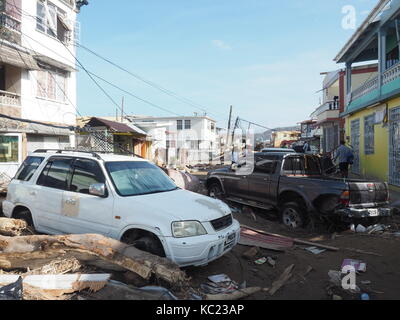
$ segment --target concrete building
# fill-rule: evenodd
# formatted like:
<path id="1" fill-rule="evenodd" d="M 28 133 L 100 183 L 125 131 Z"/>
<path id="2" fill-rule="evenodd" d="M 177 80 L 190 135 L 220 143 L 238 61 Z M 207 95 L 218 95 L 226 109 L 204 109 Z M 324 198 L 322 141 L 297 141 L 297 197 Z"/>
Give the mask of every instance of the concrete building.
<path id="1" fill-rule="evenodd" d="M 400 28 L 400 0 L 380 0 L 359 28 L 336 56 L 335 60 L 339 63 L 345 63 L 347 72 L 346 95 L 345 109 L 341 115 L 345 120 L 346 135 L 355 152 L 355 160 L 352 169 L 353 174 L 371 178 L 388 181 L 393 190 L 399 190 L 400 184 L 400 63 L 399 47 L 400 39 L 399 33 Z M 376 61 L 378 65 L 378 73 L 360 85 L 355 85 L 351 80 L 349 71 L 354 63 L 362 63 L 368 61 Z"/>
<path id="2" fill-rule="evenodd" d="M 78 26 L 76 19 L 81 3 L 76 4 L 75 0 L 7 0 L 0 3 L 0 144 L 0 172 L 12 177 L 23 160 L 29 152 L 39 148 L 64 148 L 74 145 L 74 133 L 68 128 L 76 125 L 76 70 L 75 61 L 71 54 L 75 54 L 73 43 L 78 40 Z"/>
<path id="3" fill-rule="evenodd" d="M 335 71 L 321 73 L 324 77 L 321 93 L 322 93 L 322 102 L 311 115 L 311 119 L 316 121 L 316 125 L 320 128 L 321 132 L 320 141 L 321 153 L 330 153 L 337 149 L 341 140 L 345 138 L 345 123 L 344 119 L 340 118 L 340 113 L 343 113 L 345 109 L 346 94 L 345 90 L 346 86 L 346 73 L 344 69 L 340 69 Z M 366 65 L 354 67 L 353 66 L 351 80 L 352 84 L 357 87 L 361 85 L 370 79 L 376 77 L 378 69 L 377 64 L 370 64 Z"/>
<path id="4" fill-rule="evenodd" d="M 148 117 L 128 116 L 127 118 L 135 125 L 147 132 L 152 141 L 151 152 L 154 161 L 160 164 L 178 165 L 191 165 L 208 163 L 216 158 L 219 154 L 218 145 L 218 136 L 216 126 L 216 121 L 206 116 L 178 117 Z"/>

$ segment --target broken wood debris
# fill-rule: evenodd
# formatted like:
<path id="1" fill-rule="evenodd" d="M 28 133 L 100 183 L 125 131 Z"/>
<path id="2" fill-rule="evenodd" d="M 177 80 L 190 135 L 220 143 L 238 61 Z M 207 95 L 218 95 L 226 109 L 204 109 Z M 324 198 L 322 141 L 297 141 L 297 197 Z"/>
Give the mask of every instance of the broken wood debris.
<path id="1" fill-rule="evenodd" d="M 16 236 L 20 236 L 27 232 L 28 232 L 28 223 L 23 220 L 18 219 L 0 218 L 0 235 L 7 236 L 12 236 L 12 237 Z"/>
<path id="2" fill-rule="evenodd" d="M 39 235 L 20 237 L 8 237 L 0 236 L 0 268 L 7 270 L 13 269 L 26 268 L 34 269 L 40 268 L 56 259 L 66 259 L 75 258 L 82 263 L 94 265 L 109 270 L 118 270 L 116 271 L 128 270 L 136 273 L 145 279 L 149 279 L 153 275 L 167 282 L 172 285 L 179 286 L 186 284 L 188 282 L 188 278 L 184 272 L 175 264 L 170 261 L 139 250 L 136 248 L 122 243 L 116 240 L 99 235 L 93 234 L 87 234 L 85 235 L 51 236 L 43 235 Z"/>
<path id="3" fill-rule="evenodd" d="M 293 264 L 288 267 L 285 270 L 277 280 L 273 283 L 271 288 L 269 291 L 270 295 L 274 295 L 279 289 L 285 285 L 288 280 L 293 276 L 292 272 L 295 266 L 294 264 Z"/>
<path id="4" fill-rule="evenodd" d="M 241 236 L 239 242 L 240 245 L 251 246 L 276 251 L 280 251 L 282 252 L 292 247 L 294 242 L 289 238 L 285 238 L 278 236 L 272 235 L 268 235 L 258 231 L 245 227 L 241 227 Z"/>

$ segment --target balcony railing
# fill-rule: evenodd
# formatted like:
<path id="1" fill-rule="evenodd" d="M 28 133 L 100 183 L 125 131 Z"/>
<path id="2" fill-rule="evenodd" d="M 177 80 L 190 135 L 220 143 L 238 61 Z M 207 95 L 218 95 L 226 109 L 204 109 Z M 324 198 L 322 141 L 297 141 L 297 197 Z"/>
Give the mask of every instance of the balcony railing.
<path id="1" fill-rule="evenodd" d="M 387 70 L 383 73 L 382 80 L 382 85 L 388 84 L 388 83 L 393 81 L 400 77 L 400 63 L 398 63 Z"/>
<path id="2" fill-rule="evenodd" d="M 21 106 L 21 99 L 19 95 L 14 93 L 9 92 L 0 90 L 0 105 L 11 106 L 17 106 L 17 107 Z"/>
<path id="3" fill-rule="evenodd" d="M 328 111 L 339 110 L 339 100 L 331 100 L 327 101 L 315 110 L 311 116 L 312 119 L 315 119 L 324 112 Z"/>
<path id="4" fill-rule="evenodd" d="M 352 92 L 352 100 L 358 99 L 359 98 L 369 93 L 378 88 L 379 77 L 377 76 L 374 77 L 374 78 L 366 82 L 362 85 L 356 89 Z"/>
<path id="5" fill-rule="evenodd" d="M 21 32 L 21 22 L 4 12 L 0 12 L 0 26 L 3 27 L 19 32 Z"/>

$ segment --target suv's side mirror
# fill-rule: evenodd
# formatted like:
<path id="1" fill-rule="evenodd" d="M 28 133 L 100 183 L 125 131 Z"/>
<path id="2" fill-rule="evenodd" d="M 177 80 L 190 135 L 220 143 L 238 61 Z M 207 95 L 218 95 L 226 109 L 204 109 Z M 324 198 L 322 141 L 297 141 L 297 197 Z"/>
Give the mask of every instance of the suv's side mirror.
<path id="1" fill-rule="evenodd" d="M 105 197 L 106 195 L 106 187 L 104 183 L 96 183 L 98 184 L 94 184 L 90 185 L 89 190 L 89 194 L 92 195 L 101 197 Z"/>
<path id="2" fill-rule="evenodd" d="M 231 170 L 233 171 L 237 171 L 239 167 L 237 163 L 233 163 L 231 166 Z"/>

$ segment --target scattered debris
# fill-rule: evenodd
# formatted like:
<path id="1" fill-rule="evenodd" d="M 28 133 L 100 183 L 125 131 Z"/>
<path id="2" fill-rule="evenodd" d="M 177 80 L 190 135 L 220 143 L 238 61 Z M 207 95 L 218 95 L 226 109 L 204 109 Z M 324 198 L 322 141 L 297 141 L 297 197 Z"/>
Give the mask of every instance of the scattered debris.
<path id="1" fill-rule="evenodd" d="M 218 274 L 220 275 L 209 276 L 208 278 L 211 282 L 219 284 L 220 283 L 230 282 L 232 281 L 227 275 L 223 274 Z"/>
<path id="2" fill-rule="evenodd" d="M 261 265 L 265 264 L 268 260 L 268 259 L 264 257 L 262 258 L 261 258 L 255 261 L 255 264 L 260 265 Z"/>
<path id="3" fill-rule="evenodd" d="M 366 301 L 370 300 L 370 298 L 368 294 L 367 293 L 363 293 L 361 296 L 361 300 L 365 300 Z"/>
<path id="4" fill-rule="evenodd" d="M 342 280 L 342 275 L 341 271 L 329 270 L 328 275 L 330 279 L 330 282 L 336 286 L 341 286 Z"/>
<path id="5" fill-rule="evenodd" d="M 284 286 L 287 281 L 292 277 L 292 270 L 294 269 L 295 265 L 293 264 L 288 267 L 285 270 L 277 280 L 273 283 L 271 288 L 269 291 L 270 295 L 274 295 L 280 288 Z"/>
<path id="6" fill-rule="evenodd" d="M 270 257 L 267 257 L 267 261 L 270 266 L 274 268 L 275 268 L 276 264 L 276 260 Z"/>
<path id="7" fill-rule="evenodd" d="M 277 251 L 284 251 L 289 248 L 293 247 L 293 242 L 291 239 L 273 235 L 267 235 L 246 227 L 241 227 L 241 236 L 239 242 L 241 245 L 257 247 Z"/>
<path id="8" fill-rule="evenodd" d="M 249 260 L 252 260 L 259 252 L 260 251 L 258 247 L 253 247 L 251 248 L 250 249 L 245 251 L 245 252 L 241 255 L 245 258 Z"/>
<path id="9" fill-rule="evenodd" d="M 18 279 L 14 282 L 0 288 L 0 300 L 22 300 L 23 282 L 22 277 L 18 277 Z"/>
<path id="10" fill-rule="evenodd" d="M 225 294 L 213 294 L 215 295 L 210 294 L 206 295 L 206 300 L 214 300 L 212 301 L 219 300 L 227 300 L 229 301 L 242 299 L 263 290 L 261 287 L 252 287 L 248 288 L 237 290 L 233 292 Z"/>
<path id="11" fill-rule="evenodd" d="M 326 251 L 326 249 L 319 249 L 316 247 L 307 247 L 309 248 L 305 248 L 305 250 L 310 252 L 314 254 L 314 255 L 318 255 Z"/>
<path id="12" fill-rule="evenodd" d="M 346 250 L 362 254 L 371 255 L 380 257 L 384 257 L 382 255 L 372 252 L 362 250 L 358 249 L 350 248 L 343 248 Z"/>
<path id="13" fill-rule="evenodd" d="M 20 236 L 27 233 L 28 225 L 24 220 L 17 219 L 1 218 L 0 219 L 0 235 L 13 237 L 16 236 Z"/>
<path id="14" fill-rule="evenodd" d="M 377 224 L 372 226 L 371 226 L 366 229 L 367 233 L 370 234 L 382 233 L 391 228 L 389 227 L 391 226 L 387 226 L 382 224 Z"/>
<path id="15" fill-rule="evenodd" d="M 337 295 L 333 295 L 332 298 L 332 300 L 339 301 L 343 300 L 343 298 L 342 297 Z"/>
<path id="16" fill-rule="evenodd" d="M 48 264 L 45 265 L 40 268 L 32 270 L 33 271 L 29 271 L 24 275 L 28 275 L 55 274 L 60 274 L 73 273 L 78 271 L 82 266 L 79 261 L 75 258 L 73 257 L 74 258 L 62 259 L 57 259 L 52 261 Z"/>
<path id="17" fill-rule="evenodd" d="M 93 292 L 97 292 L 105 286 L 110 277 L 110 274 L 71 274 L 69 275 L 29 275 L 22 278 L 24 291 L 28 291 L 32 288 L 43 293 L 43 296 L 47 296 L 49 300 L 50 300 L 68 293 L 78 292 L 87 289 Z M 0 285 L 9 285 L 17 282 L 22 277 L 18 275 L 0 275 Z"/>
<path id="18" fill-rule="evenodd" d="M 355 271 L 360 272 L 366 272 L 366 267 L 367 267 L 366 263 L 363 262 L 358 260 L 349 259 L 345 259 L 343 262 L 341 267 L 342 269 L 348 266 L 354 267 Z"/>

